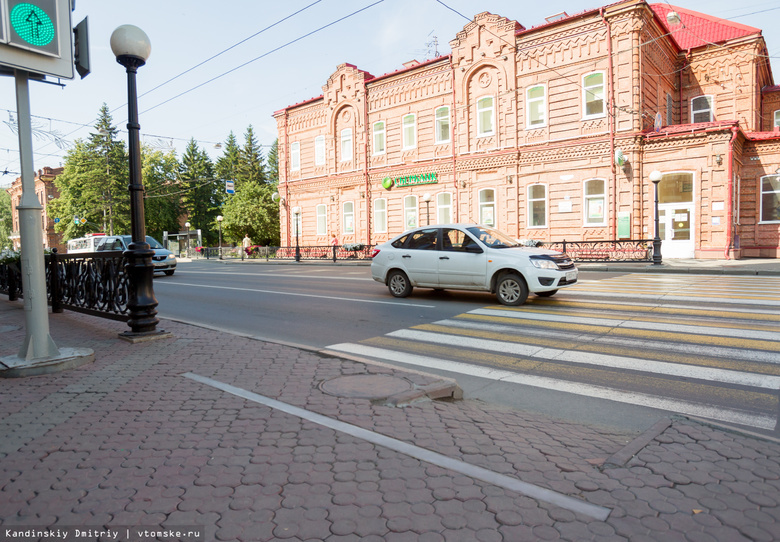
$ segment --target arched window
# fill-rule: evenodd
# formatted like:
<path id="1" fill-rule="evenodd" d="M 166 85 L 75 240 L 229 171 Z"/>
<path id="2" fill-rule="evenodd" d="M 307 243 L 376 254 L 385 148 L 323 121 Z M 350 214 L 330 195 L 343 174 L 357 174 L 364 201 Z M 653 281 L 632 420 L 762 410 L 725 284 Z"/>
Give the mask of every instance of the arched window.
<path id="1" fill-rule="evenodd" d="M 447 224 L 452 222 L 452 194 L 444 192 L 437 194 L 436 203 L 437 201 L 437 223 L 442 224 Z"/>
<path id="2" fill-rule="evenodd" d="M 496 226 L 495 217 L 496 202 L 495 199 L 495 190 L 491 189 L 484 189 L 479 191 L 479 223 L 483 225 L 492 226 Z"/>
<path id="3" fill-rule="evenodd" d="M 300 170 L 300 142 L 293 142 L 290 146 L 290 167 L 291 171 L 296 171 Z"/>
<path id="4" fill-rule="evenodd" d="M 605 214 L 606 204 L 606 195 L 605 191 L 606 183 L 603 179 L 592 179 L 584 182 L 583 192 L 584 210 L 584 226 L 602 226 L 606 225 L 606 218 Z"/>
<path id="5" fill-rule="evenodd" d="M 404 228 L 409 229 L 417 227 L 418 223 L 418 216 L 417 197 L 413 195 L 404 197 Z"/>
<path id="6" fill-rule="evenodd" d="M 345 202 L 343 205 L 343 234 L 353 234 L 355 230 L 354 203 L 352 202 Z"/>
<path id="7" fill-rule="evenodd" d="M 385 154 L 385 125 L 384 121 L 378 121 L 373 124 L 373 154 L 376 155 Z"/>
<path id="8" fill-rule="evenodd" d="M 377 233 L 387 233 L 387 200 L 383 198 L 374 200 L 374 231 Z"/>
<path id="9" fill-rule="evenodd" d="M 340 162 L 348 162 L 352 161 L 353 152 L 352 133 L 352 129 L 345 129 L 341 131 L 341 153 Z"/>
<path id="10" fill-rule="evenodd" d="M 327 208 L 325 204 L 321 204 L 316 206 L 316 213 L 317 235 L 327 235 Z"/>
<path id="11" fill-rule="evenodd" d="M 780 110 L 778 110 L 774 112 L 774 116 L 773 127 L 775 128 L 780 127 Z"/>
<path id="12" fill-rule="evenodd" d="M 446 143 L 450 142 L 450 121 L 449 106 L 443 106 L 435 109 L 435 143 Z"/>
<path id="13" fill-rule="evenodd" d="M 583 118 L 587 119 L 605 116 L 605 105 L 604 72 L 589 73 L 583 77 L 583 109 L 584 113 Z"/>
<path id="14" fill-rule="evenodd" d="M 477 136 L 480 137 L 492 136 L 494 133 L 494 98 L 491 96 L 484 96 L 486 97 L 479 98 L 476 103 L 477 121 Z"/>
<path id="15" fill-rule="evenodd" d="M 547 108 L 546 101 L 546 89 L 544 85 L 538 85 L 527 89 L 526 95 L 526 126 L 530 129 L 542 127 L 546 125 L 546 112 Z"/>
<path id="16" fill-rule="evenodd" d="M 713 97 L 704 95 L 692 98 L 691 103 L 691 117 L 693 123 L 706 122 L 711 122 L 714 120 L 713 113 Z"/>
<path id="17" fill-rule="evenodd" d="M 528 228 L 547 228 L 547 193 L 546 186 L 541 184 L 529 185 L 528 192 Z"/>

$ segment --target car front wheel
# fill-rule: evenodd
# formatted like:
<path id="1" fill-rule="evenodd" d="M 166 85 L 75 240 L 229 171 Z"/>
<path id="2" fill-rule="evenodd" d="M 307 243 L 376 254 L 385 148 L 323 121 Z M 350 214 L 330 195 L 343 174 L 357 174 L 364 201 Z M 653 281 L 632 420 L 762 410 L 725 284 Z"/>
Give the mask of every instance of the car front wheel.
<path id="1" fill-rule="evenodd" d="M 522 305 L 526 300 L 528 296 L 528 290 L 524 280 L 514 273 L 509 273 L 502 276 L 498 281 L 496 288 L 496 293 L 498 301 L 502 304 L 510 306 L 515 306 Z"/>
<path id="2" fill-rule="evenodd" d="M 387 281 L 387 285 L 390 292 L 394 297 L 402 298 L 411 295 L 412 287 L 406 274 L 401 271 L 395 270 L 390 273 Z"/>

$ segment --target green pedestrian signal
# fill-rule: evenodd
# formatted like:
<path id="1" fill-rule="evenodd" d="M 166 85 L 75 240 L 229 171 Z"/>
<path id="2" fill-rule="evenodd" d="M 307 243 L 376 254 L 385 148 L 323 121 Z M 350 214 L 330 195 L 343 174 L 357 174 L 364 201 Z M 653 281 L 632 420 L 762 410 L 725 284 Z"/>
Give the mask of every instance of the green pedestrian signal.
<path id="1" fill-rule="evenodd" d="M 60 56 L 59 43 L 57 36 L 57 9 L 56 0 L 8 0 L 8 11 L 9 29 L 8 44 L 35 52 L 55 56 Z"/>

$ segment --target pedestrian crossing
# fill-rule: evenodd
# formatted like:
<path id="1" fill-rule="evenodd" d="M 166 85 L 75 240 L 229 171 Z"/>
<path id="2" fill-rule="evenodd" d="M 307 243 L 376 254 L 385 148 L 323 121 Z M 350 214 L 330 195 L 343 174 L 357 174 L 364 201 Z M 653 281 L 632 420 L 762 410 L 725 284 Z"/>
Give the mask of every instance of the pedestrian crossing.
<path id="1" fill-rule="evenodd" d="M 588 299 L 568 289 L 555 298 L 532 298 L 521 307 L 486 306 L 450 318 L 403 329 L 355 343 L 329 345 L 329 350 L 442 371 L 604 399 L 773 431 L 777 424 L 780 383 L 780 311 L 772 298 L 780 298 L 780 279 L 769 284 L 718 277 L 705 286 L 692 284 L 696 280 L 655 280 L 635 277 L 621 301 Z M 760 307 L 721 306 L 723 292 L 732 292 L 741 281 L 741 295 L 750 295 L 762 302 Z M 720 302 L 712 306 L 702 303 L 684 304 L 676 301 L 700 298 Z M 675 302 L 647 300 L 647 296 L 675 296 Z M 611 284 L 611 293 L 620 289 L 615 280 L 607 279 Z M 589 287 L 581 284 L 580 292 Z"/>

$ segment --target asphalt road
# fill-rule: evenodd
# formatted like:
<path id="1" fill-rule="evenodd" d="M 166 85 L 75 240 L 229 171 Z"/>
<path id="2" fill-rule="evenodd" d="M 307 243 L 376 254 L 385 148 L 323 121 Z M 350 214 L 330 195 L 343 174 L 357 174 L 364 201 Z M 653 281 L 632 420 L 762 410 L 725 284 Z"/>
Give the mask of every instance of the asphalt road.
<path id="1" fill-rule="evenodd" d="M 373 281 L 367 266 L 245 264 L 198 261 L 182 263 L 174 276 L 154 279 L 161 316 L 262 339 L 365 357 L 456 378 L 466 397 L 533 411 L 568 420 L 640 432 L 671 412 L 693 415 L 778 437 L 780 360 L 780 278 L 603 273 L 583 272 L 578 287 L 563 290 L 551 300 L 533 297 L 520 309 L 499 306 L 492 295 L 481 293 L 417 290 L 405 300 L 392 298 L 384 286 Z"/>

